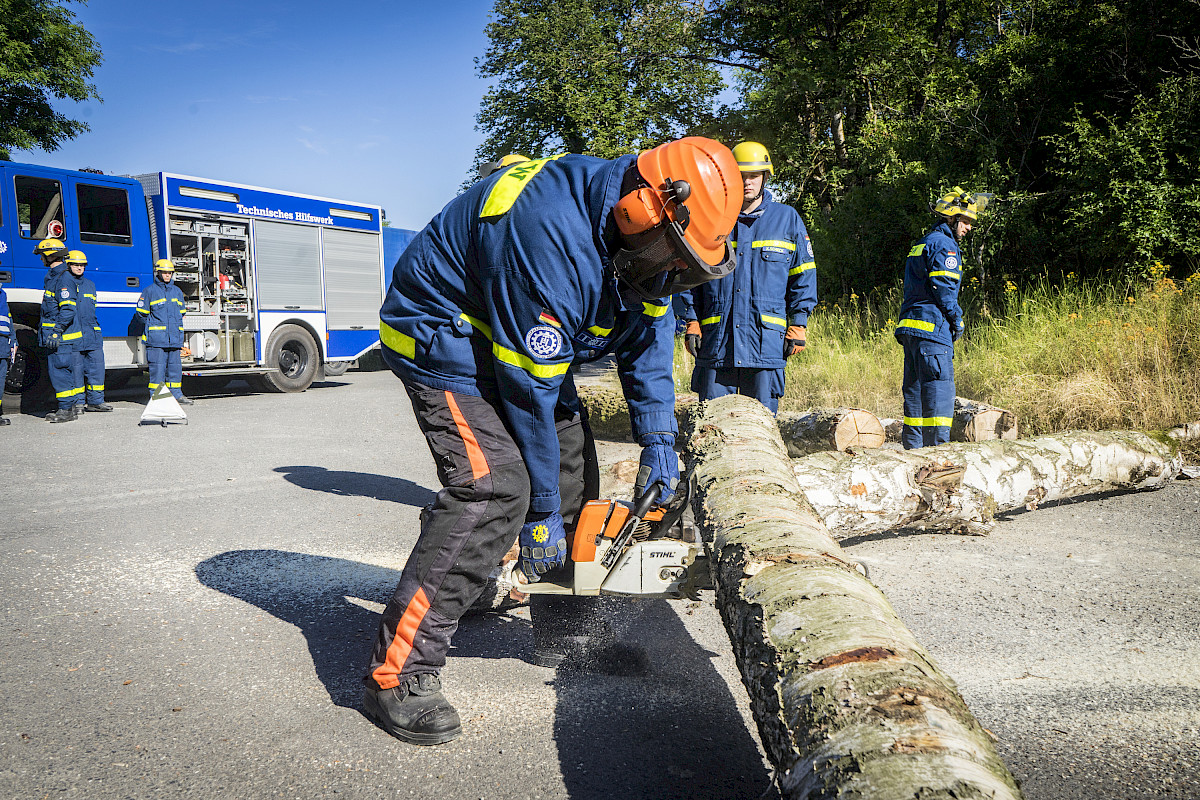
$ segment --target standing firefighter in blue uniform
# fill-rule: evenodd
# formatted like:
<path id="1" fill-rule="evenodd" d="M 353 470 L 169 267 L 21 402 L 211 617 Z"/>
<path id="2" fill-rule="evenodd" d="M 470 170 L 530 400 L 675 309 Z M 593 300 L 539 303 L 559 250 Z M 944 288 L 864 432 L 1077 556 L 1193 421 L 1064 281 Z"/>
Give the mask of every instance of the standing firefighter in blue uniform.
<path id="1" fill-rule="evenodd" d="M 83 394 L 76 397 L 77 411 L 80 404 L 86 412 L 112 412 L 112 406 L 104 402 L 105 363 L 103 349 L 103 334 L 97 320 L 96 311 L 97 296 L 95 283 L 82 275 L 87 263 L 86 256 L 80 251 L 71 251 L 67 259 L 68 268 L 73 275 L 78 270 L 76 277 L 78 288 L 76 314 L 83 335 L 78 350 L 79 373 L 76 378 L 76 384 L 83 387 Z"/>
<path id="2" fill-rule="evenodd" d="M 76 420 L 84 398 L 82 363 L 80 357 L 80 350 L 83 343 L 82 319 L 78 313 L 78 303 L 80 291 L 80 280 L 86 265 L 86 258 L 81 251 L 73 250 L 68 252 L 64 260 L 65 271 L 59 276 L 53 292 L 57 308 L 49 334 L 53 349 L 48 358 L 52 386 L 55 390 L 59 409 L 46 418 L 51 424 Z"/>
<path id="3" fill-rule="evenodd" d="M 38 243 L 33 252 L 41 257 L 47 270 L 44 280 L 44 292 L 40 308 L 39 345 L 47 351 L 49 379 L 56 395 L 57 409 L 46 417 L 47 422 L 56 423 L 74 421 L 77 415 L 75 407 L 74 363 L 75 355 L 69 348 L 59 353 L 63 331 L 60 321 L 60 310 L 69 309 L 73 318 L 73 305 L 69 303 L 60 304 L 60 283 L 68 271 L 64 261 L 69 251 L 61 240 L 49 237 Z"/>
<path id="4" fill-rule="evenodd" d="M 414 744 L 440 744 L 462 733 L 458 714 L 441 693 L 439 674 L 459 619 L 483 589 L 490 571 L 517 538 L 520 545 L 519 569 L 530 583 L 566 563 L 566 532 L 582 505 L 599 491 L 594 445 L 568 370 L 573 361 L 615 354 L 635 437 L 643 448 L 635 495 L 658 482 L 669 497 L 678 478 L 672 373 L 673 319 L 668 310 L 669 295 L 731 271 L 736 263 L 726 241 L 739 204 L 737 166 L 728 148 L 708 139 L 689 137 L 611 161 L 570 154 L 516 163 L 481 180 L 449 204 L 409 245 L 396 265 L 380 316 L 384 359 L 404 383 L 444 487 L 422 517 L 421 534 L 383 616 L 365 683 L 364 712 L 389 733 Z"/>
<path id="5" fill-rule="evenodd" d="M 792 207 L 775 201 L 764 187 L 766 175 L 774 173 L 767 148 L 756 142 L 743 142 L 733 149 L 741 174 L 743 190 L 741 211 L 729 240 L 737 253 L 738 268 L 728 277 L 702 285 L 681 296 L 685 329 L 685 346 L 696 358 L 691 387 L 704 400 L 736 393 L 754 397 L 775 414 L 783 393 L 786 360 L 805 348 L 807 320 L 817 301 L 815 259 L 804 222 Z"/>
<path id="6" fill-rule="evenodd" d="M 902 443 L 906 450 L 948 442 L 954 411 L 953 344 L 964 332 L 963 313 L 958 301 L 962 270 L 962 258 L 959 245 L 991 198 L 989 194 L 971 194 L 957 187 L 952 192 L 940 198 L 931 210 L 942 219 L 927 236 L 909 251 L 904 274 L 904 296 L 895 335 L 904 349 L 903 392 L 904 413 Z"/>
<path id="7" fill-rule="evenodd" d="M 183 325 L 184 299 L 182 291 L 173 283 L 175 265 L 168 259 L 158 259 L 154 266 L 154 282 L 144 290 L 137 304 L 137 312 L 144 321 L 145 330 L 142 335 L 146 348 L 151 396 L 164 383 L 178 402 L 189 406 L 194 402 L 182 394 L 182 372 L 181 349 L 184 343 Z"/>

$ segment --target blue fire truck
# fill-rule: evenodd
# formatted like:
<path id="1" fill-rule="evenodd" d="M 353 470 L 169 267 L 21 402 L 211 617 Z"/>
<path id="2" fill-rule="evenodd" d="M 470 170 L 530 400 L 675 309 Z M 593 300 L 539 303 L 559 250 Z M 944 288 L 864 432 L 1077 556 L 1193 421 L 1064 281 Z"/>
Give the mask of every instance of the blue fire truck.
<path id="1" fill-rule="evenodd" d="M 378 313 L 394 262 L 414 232 L 385 227 L 381 207 L 162 172 L 136 176 L 116 176 L 0 161 L 0 282 L 5 285 L 20 348 L 8 375 L 7 391 L 31 394 L 46 383 L 45 356 L 36 345 L 45 268 L 32 250 L 40 240 L 53 236 L 88 256 L 87 276 L 97 284 L 97 317 L 103 331 L 108 386 L 117 387 L 145 366 L 144 348 L 132 323 L 139 294 L 152 282 L 152 265 L 157 258 L 171 258 L 177 269 L 175 281 L 185 295 L 185 376 L 244 377 L 265 391 L 299 392 L 324 376 L 341 374 L 351 362 L 378 346 Z"/>

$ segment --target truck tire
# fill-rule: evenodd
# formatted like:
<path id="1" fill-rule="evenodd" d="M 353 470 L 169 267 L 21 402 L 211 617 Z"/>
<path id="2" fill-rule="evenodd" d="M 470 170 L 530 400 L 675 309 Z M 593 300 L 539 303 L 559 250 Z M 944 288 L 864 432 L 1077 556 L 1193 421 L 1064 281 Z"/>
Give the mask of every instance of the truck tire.
<path id="1" fill-rule="evenodd" d="M 37 414 L 57 407 L 54 392 L 49 380 L 46 352 L 38 345 L 36 331 L 27 325 L 15 322 L 14 326 L 18 344 L 16 355 L 9 367 L 3 391 L 20 397 L 20 408 L 23 413 Z"/>
<path id="2" fill-rule="evenodd" d="M 324 369 L 326 376 L 335 377 L 343 375 L 349 368 L 352 362 L 348 361 L 331 361 L 325 362 Z"/>
<path id="3" fill-rule="evenodd" d="M 321 356 L 318 346 L 310 333 L 303 327 L 293 324 L 284 324 L 275 329 L 266 345 L 264 365 L 279 370 L 262 376 L 261 384 L 264 389 L 275 392 L 300 392 L 306 390 L 313 382 Z"/>

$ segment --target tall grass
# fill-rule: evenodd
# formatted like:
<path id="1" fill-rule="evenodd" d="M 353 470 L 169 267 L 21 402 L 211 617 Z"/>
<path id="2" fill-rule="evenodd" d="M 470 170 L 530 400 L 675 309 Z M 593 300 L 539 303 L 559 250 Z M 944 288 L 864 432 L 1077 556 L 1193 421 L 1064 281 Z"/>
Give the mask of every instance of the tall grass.
<path id="1" fill-rule="evenodd" d="M 968 313 L 966 333 L 954 353 L 957 394 L 1009 409 L 1017 413 L 1023 435 L 1074 428 L 1097 429 L 1117 428 L 1160 429 L 1200 418 L 1200 272 L 1178 284 L 1165 276 L 1166 268 L 1157 264 L 1148 283 L 1130 293 L 1108 286 L 1079 281 L 1070 275 L 1063 285 L 1035 284 L 1023 290 L 1009 283 L 998 311 Z M 851 295 L 850 306 L 823 304 L 809 319 L 807 350 L 787 363 L 787 388 L 780 411 L 798 411 L 816 407 L 857 406 L 887 418 L 901 416 L 902 350 L 892 335 L 899 304 L 897 291 L 868 306 Z M 685 392 L 693 360 L 679 347 L 676 354 L 677 387 Z M 971 296 L 976 286 L 970 282 L 963 289 L 965 308 L 983 306 Z"/>

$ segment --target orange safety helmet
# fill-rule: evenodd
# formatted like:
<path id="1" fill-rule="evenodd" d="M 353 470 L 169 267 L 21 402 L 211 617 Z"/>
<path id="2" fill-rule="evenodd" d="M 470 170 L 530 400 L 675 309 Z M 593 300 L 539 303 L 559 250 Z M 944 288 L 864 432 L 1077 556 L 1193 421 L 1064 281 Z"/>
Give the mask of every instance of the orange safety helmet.
<path id="1" fill-rule="evenodd" d="M 637 160 L 637 172 L 646 185 L 624 194 L 613 209 L 618 229 L 628 237 L 661 228 L 662 234 L 636 250 L 621 250 L 613 257 L 618 276 L 645 297 L 661 298 L 730 273 L 737 261 L 726 239 L 736 223 L 742 200 L 741 172 L 731 151 L 719 142 L 701 137 L 685 137 L 641 153 Z M 671 271 L 665 280 L 659 274 Z"/>

